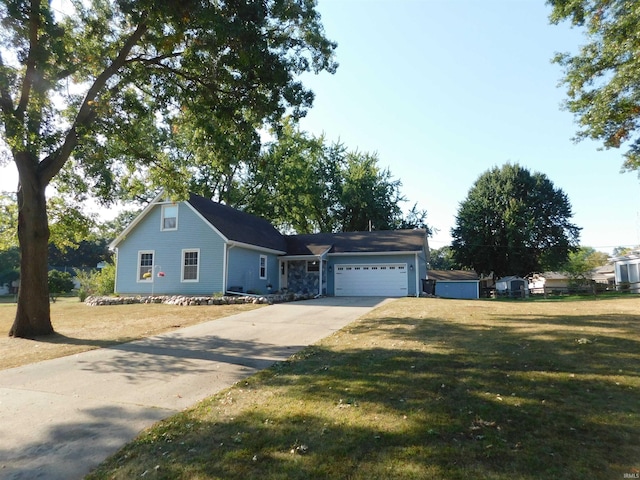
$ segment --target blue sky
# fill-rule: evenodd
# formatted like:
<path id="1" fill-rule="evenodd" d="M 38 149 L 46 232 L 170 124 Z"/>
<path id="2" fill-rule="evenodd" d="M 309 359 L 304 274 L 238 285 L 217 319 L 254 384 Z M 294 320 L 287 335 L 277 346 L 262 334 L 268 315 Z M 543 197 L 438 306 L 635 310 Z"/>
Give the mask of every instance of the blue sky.
<path id="1" fill-rule="evenodd" d="M 303 80 L 316 94 L 315 105 L 301 124 L 302 129 L 316 135 L 324 133 L 329 141 L 341 140 L 349 149 L 378 153 L 380 165 L 402 181 L 407 210 L 415 203 L 428 211 L 428 223 L 439 231 L 429 240 L 432 249 L 449 245 L 458 207 L 475 181 L 485 170 L 510 162 L 543 173 L 569 196 L 574 212 L 573 222 L 582 227 L 581 244 L 610 252 L 613 247 L 640 245 L 640 181 L 635 173 L 620 174 L 621 150 L 599 151 L 597 142 L 572 143 L 576 128 L 572 114 L 560 109 L 566 91 L 558 85 L 563 71 L 550 61 L 556 51 L 575 51 L 584 40 L 579 30 L 548 24 L 549 7 L 540 0 L 319 0 L 318 7 L 328 37 L 338 42 L 337 56 L 340 66 L 336 74 L 306 75 Z M 17 181 L 13 164 L 0 171 L 0 190 L 13 190 Z"/>
<path id="2" fill-rule="evenodd" d="M 640 182 L 635 172 L 621 174 L 622 150 L 599 151 L 599 144 L 586 141 L 576 144 L 572 140 L 577 128 L 572 114 L 560 108 L 565 96 L 564 87 L 558 87 L 562 74 L 561 67 L 550 62 L 555 52 L 574 51 L 585 41 L 582 32 L 567 25 L 553 26 L 547 21 L 550 8 L 541 0 L 319 0 L 318 5 L 327 36 L 338 43 L 337 56 L 340 66 L 336 74 L 305 77 L 305 82 L 316 94 L 315 105 L 301 124 L 304 130 L 317 135 L 324 133 L 329 141 L 341 140 L 348 148 L 378 153 L 381 167 L 389 167 L 394 177 L 402 181 L 408 209 L 415 203 L 428 211 L 428 223 L 439 230 L 429 241 L 432 249 L 448 245 L 457 210 L 477 178 L 489 168 L 511 162 L 544 174 L 568 195 L 574 211 L 573 222 L 582 228 L 581 243 L 608 252 L 615 246 L 640 244 Z"/>

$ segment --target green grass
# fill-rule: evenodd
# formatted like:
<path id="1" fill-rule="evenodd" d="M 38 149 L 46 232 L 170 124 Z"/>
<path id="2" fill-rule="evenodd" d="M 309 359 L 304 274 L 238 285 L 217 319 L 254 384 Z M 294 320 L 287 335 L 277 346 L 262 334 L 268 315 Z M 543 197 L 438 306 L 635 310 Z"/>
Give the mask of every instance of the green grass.
<path id="1" fill-rule="evenodd" d="M 539 302 L 452 301 L 432 299 L 403 299 L 379 308 L 346 329 L 178 415 L 157 424 L 102 465 L 90 479 L 160 478 L 165 479 L 488 479 L 613 479 L 637 472 L 640 467 L 640 298 Z"/>

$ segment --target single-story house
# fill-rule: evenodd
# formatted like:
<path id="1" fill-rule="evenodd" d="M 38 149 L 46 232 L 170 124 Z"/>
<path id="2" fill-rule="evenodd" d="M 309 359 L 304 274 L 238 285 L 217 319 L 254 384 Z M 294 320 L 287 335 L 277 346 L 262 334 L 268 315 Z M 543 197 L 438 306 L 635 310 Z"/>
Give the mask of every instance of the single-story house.
<path id="1" fill-rule="evenodd" d="M 425 292 L 444 298 L 469 299 L 478 299 L 480 295 L 480 280 L 478 276 L 474 271 L 456 270 L 428 270 L 427 275 L 426 284 L 432 291 Z"/>
<path id="2" fill-rule="evenodd" d="M 634 293 L 640 293 L 640 251 L 635 251 L 625 255 L 614 258 L 613 261 L 615 272 L 615 281 L 618 289 L 628 290 Z"/>
<path id="3" fill-rule="evenodd" d="M 536 294 L 553 293 L 569 293 L 570 277 L 564 273 L 558 272 L 544 272 L 542 273 L 534 273 L 528 277 L 528 286 L 530 293 Z"/>
<path id="4" fill-rule="evenodd" d="M 608 288 L 612 288 L 615 287 L 615 268 L 613 263 L 611 263 L 606 265 L 598 267 L 591 271 L 591 278 L 597 285 Z"/>
<path id="5" fill-rule="evenodd" d="M 528 282 L 524 278 L 516 276 L 506 276 L 497 280 L 495 287 L 497 295 L 502 296 L 519 297 L 523 298 L 529 296 Z"/>
<path id="6" fill-rule="evenodd" d="M 334 296 L 419 296 L 421 284 L 420 279 L 425 278 L 429 250 L 425 230 L 407 230 L 312 234 L 308 235 L 282 235 L 266 220 L 196 195 L 191 195 L 188 201 L 172 202 L 161 194 L 145 208 L 109 246 L 116 252 L 116 292 L 123 294 L 162 294 L 207 295 L 224 292 L 265 294 L 276 290 Z"/>

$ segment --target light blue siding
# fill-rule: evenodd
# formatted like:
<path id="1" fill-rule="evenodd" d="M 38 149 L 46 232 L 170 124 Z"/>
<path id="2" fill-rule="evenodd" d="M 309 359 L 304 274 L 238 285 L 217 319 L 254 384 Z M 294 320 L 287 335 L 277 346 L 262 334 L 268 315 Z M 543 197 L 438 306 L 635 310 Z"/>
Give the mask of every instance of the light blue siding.
<path id="1" fill-rule="evenodd" d="M 467 299 L 475 299 L 479 298 L 479 282 L 436 281 L 435 288 L 435 295 L 444 298 Z"/>
<path id="2" fill-rule="evenodd" d="M 274 290 L 278 288 L 279 271 L 278 268 L 278 256 L 276 255 L 242 247 L 234 246 L 228 250 L 229 261 L 228 284 L 228 288 L 242 287 L 242 291 L 264 294 L 268 293 L 267 285 L 270 284 Z M 260 255 L 265 256 L 267 261 L 266 278 L 260 279 Z"/>
<path id="3" fill-rule="evenodd" d="M 161 231 L 161 205 L 154 206 L 118 246 L 116 292 L 124 294 L 173 294 L 210 295 L 223 290 L 224 241 L 214 230 L 185 203 L 178 203 L 178 230 Z M 199 249 L 199 280 L 195 282 L 182 282 L 182 257 L 184 249 L 191 250 Z M 154 251 L 154 274 L 151 281 L 143 282 L 138 281 L 138 251 Z M 157 277 L 159 271 L 164 272 L 164 277 Z"/>
<path id="4" fill-rule="evenodd" d="M 335 265 L 344 264 L 354 265 L 369 264 L 396 263 L 406 263 L 408 268 L 413 265 L 414 270 L 409 270 L 407 278 L 408 282 L 408 296 L 416 296 L 416 293 L 420 293 L 421 286 L 420 279 L 426 277 L 426 263 L 424 259 L 424 255 L 418 255 L 418 263 L 417 267 L 415 254 L 399 255 L 354 255 L 328 256 L 328 263 L 329 270 L 326 284 L 327 294 L 331 296 L 335 295 Z M 415 268 L 418 268 L 418 281 L 416 284 L 416 273 Z"/>

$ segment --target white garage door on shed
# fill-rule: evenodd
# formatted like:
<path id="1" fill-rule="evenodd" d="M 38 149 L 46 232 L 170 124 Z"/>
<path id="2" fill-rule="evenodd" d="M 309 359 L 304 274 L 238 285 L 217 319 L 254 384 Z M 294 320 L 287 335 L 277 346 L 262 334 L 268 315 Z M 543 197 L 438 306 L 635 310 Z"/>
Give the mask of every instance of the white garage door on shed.
<path id="1" fill-rule="evenodd" d="M 336 264 L 334 275 L 335 296 L 384 296 L 395 297 L 408 296 L 408 285 L 407 264 Z"/>

